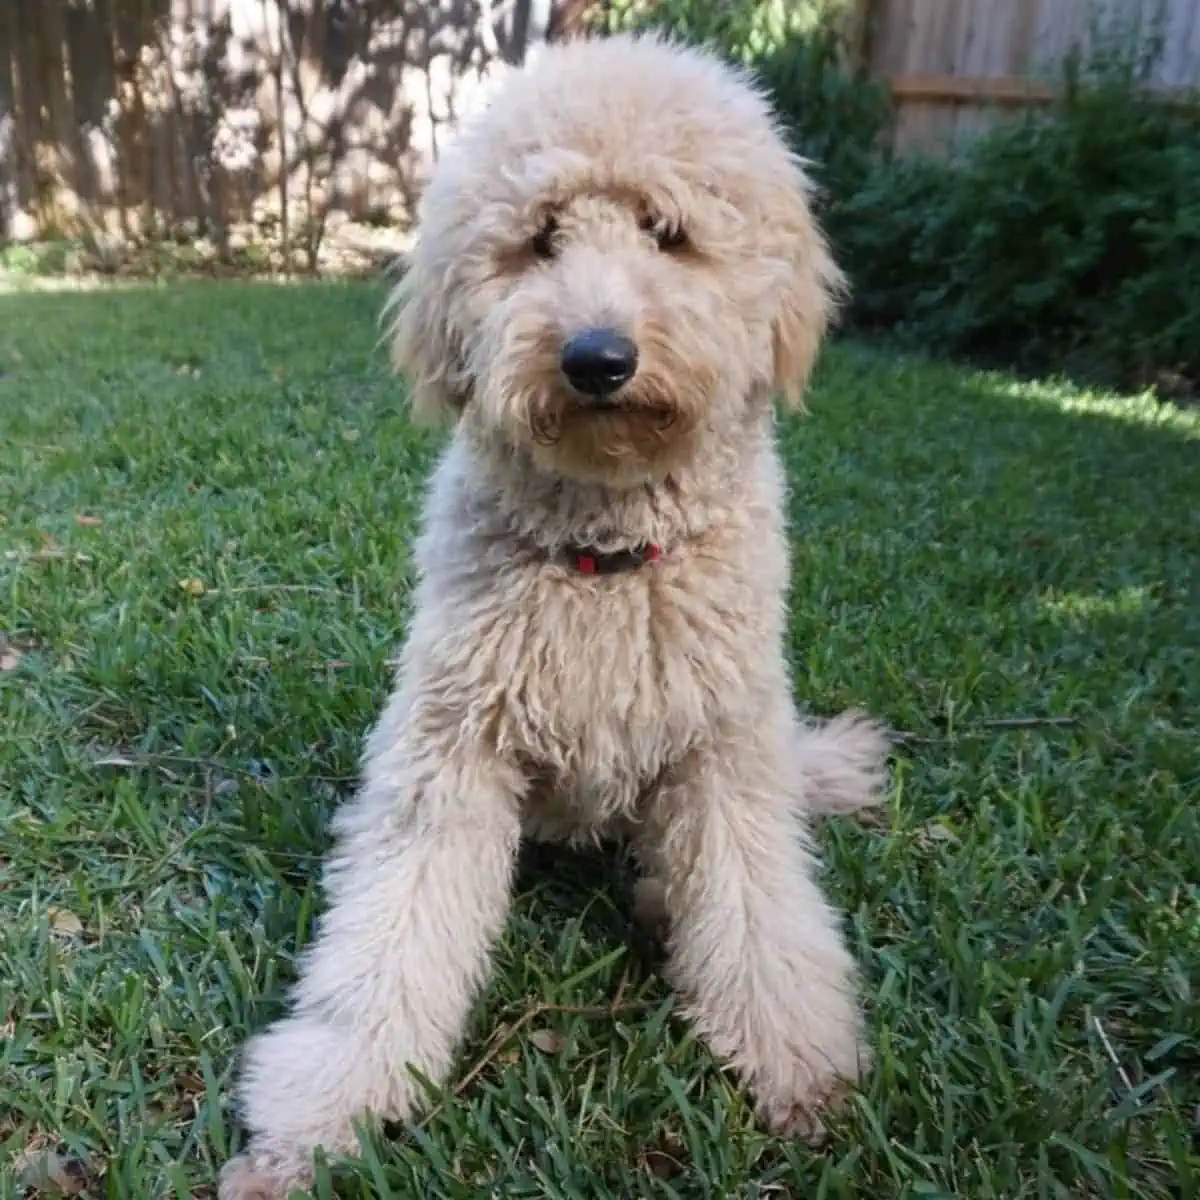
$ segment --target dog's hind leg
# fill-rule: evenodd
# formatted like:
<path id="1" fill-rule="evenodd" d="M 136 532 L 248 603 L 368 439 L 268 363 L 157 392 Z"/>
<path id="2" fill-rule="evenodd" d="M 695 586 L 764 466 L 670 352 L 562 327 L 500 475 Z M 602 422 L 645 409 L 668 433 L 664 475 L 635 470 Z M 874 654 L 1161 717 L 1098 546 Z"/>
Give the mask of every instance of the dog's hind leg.
<path id="1" fill-rule="evenodd" d="M 220 1200 L 279 1200 L 311 1179 L 312 1152 L 319 1144 L 332 1156 L 356 1150 L 354 1123 L 372 1117 L 402 1119 L 418 1106 L 423 1094 L 408 1065 L 438 1083 L 449 1069 L 473 999 L 484 978 L 491 946 L 506 916 L 519 835 L 521 784 L 518 772 L 479 746 L 465 745 L 459 728 L 396 696 L 375 733 L 366 756 L 364 787 L 336 819 L 337 844 L 326 877 L 329 907 L 302 965 L 291 1013 L 249 1044 L 240 1089 L 242 1116 L 252 1137 L 246 1154 L 228 1164 L 221 1177 Z"/>
<path id="2" fill-rule="evenodd" d="M 815 862 L 805 842 L 792 752 L 796 731 L 792 712 L 781 704 L 775 723 L 726 733 L 710 747 L 695 752 L 659 787 L 639 839 L 667 924 L 668 973 L 689 1014 L 717 1056 L 731 1064 L 756 1096 L 760 1113 L 771 1127 L 817 1140 L 824 1134 L 821 1112 L 859 1078 L 867 1062 L 855 989 L 855 966 L 842 940 L 836 916 L 818 888 Z"/>

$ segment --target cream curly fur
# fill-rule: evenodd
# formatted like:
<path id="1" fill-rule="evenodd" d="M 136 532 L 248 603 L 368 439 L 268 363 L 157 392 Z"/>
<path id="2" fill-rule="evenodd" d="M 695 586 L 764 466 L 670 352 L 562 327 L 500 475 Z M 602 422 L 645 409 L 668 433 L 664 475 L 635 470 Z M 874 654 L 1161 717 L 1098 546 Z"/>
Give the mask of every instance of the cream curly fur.
<path id="1" fill-rule="evenodd" d="M 806 815 L 874 803 L 883 781 L 884 737 L 873 723 L 849 714 L 823 727 L 800 722 L 784 653 L 789 554 L 784 525 L 785 480 L 774 441 L 773 394 L 798 404 L 842 281 L 810 213 L 804 166 L 785 148 L 766 103 L 745 78 L 710 56 L 643 37 L 555 45 L 506 81 L 488 109 L 464 128 L 438 164 L 420 205 L 420 239 L 388 311 L 396 355 L 419 415 L 450 417 L 454 431 L 432 479 L 419 540 L 416 605 L 392 696 L 365 749 L 363 787 L 339 814 L 326 880 L 329 907 L 303 962 L 290 1013 L 248 1045 L 239 1094 L 250 1147 L 223 1172 L 221 1200 L 274 1200 L 311 1179 L 311 1151 L 353 1152 L 356 1119 L 411 1116 L 422 1094 L 407 1066 L 444 1081 L 506 913 L 521 833 L 578 838 L 625 834 L 646 870 L 640 904 L 666 921 L 670 979 L 714 1053 L 737 1069 L 770 1128 L 819 1137 L 823 1107 L 859 1078 L 866 1060 L 852 961 L 818 883 Z M 640 362 L 615 411 L 590 412 L 559 369 L 564 338 L 595 325 L 619 328 L 637 341 Z M 647 541 L 663 547 L 662 560 L 617 575 L 583 576 L 556 557 L 571 542 L 613 550 Z"/>

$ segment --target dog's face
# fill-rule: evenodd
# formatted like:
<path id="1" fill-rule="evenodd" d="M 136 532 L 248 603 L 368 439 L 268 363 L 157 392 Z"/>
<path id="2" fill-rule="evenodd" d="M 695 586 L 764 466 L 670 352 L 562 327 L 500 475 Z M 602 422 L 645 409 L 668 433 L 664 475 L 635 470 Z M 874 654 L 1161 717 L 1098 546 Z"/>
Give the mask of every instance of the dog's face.
<path id="1" fill-rule="evenodd" d="M 810 214 L 806 176 L 779 136 L 764 100 L 732 71 L 705 55 L 648 39 L 615 38 L 550 47 L 534 67 L 508 78 L 488 109 L 466 127 L 439 162 L 421 200 L 418 242 L 391 304 L 396 362 L 409 374 L 418 413 L 456 413 L 485 444 L 523 445 L 541 467 L 573 478 L 627 485 L 658 477 L 699 451 L 706 437 L 735 437 L 748 411 L 780 391 L 797 403 L 828 321 L 840 278 Z"/>

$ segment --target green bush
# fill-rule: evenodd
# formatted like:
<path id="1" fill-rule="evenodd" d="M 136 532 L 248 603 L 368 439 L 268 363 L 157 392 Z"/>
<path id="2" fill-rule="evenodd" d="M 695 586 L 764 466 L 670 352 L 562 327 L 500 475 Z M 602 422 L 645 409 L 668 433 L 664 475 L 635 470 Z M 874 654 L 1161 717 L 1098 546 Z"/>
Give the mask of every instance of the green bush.
<path id="1" fill-rule="evenodd" d="M 966 355 L 1038 369 L 1059 368 L 1124 383 L 1145 382 L 1164 370 L 1200 377 L 1200 108 L 1170 109 L 1119 81 L 1073 84 L 1058 107 L 1045 117 L 1006 122 L 974 141 L 957 160 L 877 161 L 859 188 L 838 197 L 826 220 L 854 288 L 852 318 L 859 326 L 891 329 L 936 352 Z"/>
<path id="2" fill-rule="evenodd" d="M 835 20 L 827 19 L 786 39 L 754 62 L 752 67 L 773 96 L 775 104 L 797 150 L 810 161 L 812 175 L 820 185 L 822 211 L 853 195 L 866 184 L 880 155 L 883 135 L 891 117 L 890 93 L 882 83 L 853 69 L 849 61 L 843 32 Z"/>
<path id="3" fill-rule="evenodd" d="M 612 0 L 592 10 L 591 21 L 602 33 L 658 29 L 688 43 L 705 45 L 737 61 L 749 63 L 771 54 L 792 37 L 800 36 L 833 19 L 844 6 L 844 0 L 641 0 Z"/>

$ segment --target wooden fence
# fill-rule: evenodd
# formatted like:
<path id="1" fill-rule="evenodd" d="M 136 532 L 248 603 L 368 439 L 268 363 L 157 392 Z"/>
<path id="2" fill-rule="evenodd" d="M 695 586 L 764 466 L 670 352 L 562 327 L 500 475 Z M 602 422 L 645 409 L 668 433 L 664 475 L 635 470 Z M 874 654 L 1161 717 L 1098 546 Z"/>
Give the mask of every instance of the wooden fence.
<path id="1" fill-rule="evenodd" d="M 1048 103 L 1060 90 L 1064 65 L 1072 53 L 1089 59 L 1116 54 L 1131 61 L 1147 87 L 1169 100 L 1200 85 L 1200 0 L 863 0 L 859 5 L 861 53 L 868 71 L 888 81 L 895 103 L 894 144 L 899 151 L 942 149 L 976 133 L 1012 111 Z"/>
<path id="2" fill-rule="evenodd" d="M 549 4 L 531 0 L 260 0 L 0 0 L 0 238 L 84 233 L 97 244 L 140 236 L 209 240 L 224 249 L 246 229 L 270 225 L 314 263 L 330 219 L 344 218 L 384 225 L 403 220 L 441 139 L 470 105 L 481 101 L 497 71 L 521 59 L 529 42 L 545 33 Z"/>
<path id="3" fill-rule="evenodd" d="M 0 0 L 0 238 L 88 233 L 96 243 L 145 235 L 209 242 L 223 252 L 249 229 L 281 232 L 283 244 L 314 265 L 331 222 L 352 221 L 392 228 L 404 221 L 439 143 L 464 111 L 485 99 L 491 82 L 539 39 L 568 34 L 597 0 Z M 1146 83 L 1159 89 L 1182 88 L 1200 83 L 1200 0 L 841 0 L 856 7 L 859 52 L 868 70 L 889 82 L 896 102 L 895 143 L 901 151 L 950 143 L 1019 106 L 1043 103 L 1053 95 L 1065 56 L 1114 44 L 1143 55 Z"/>

